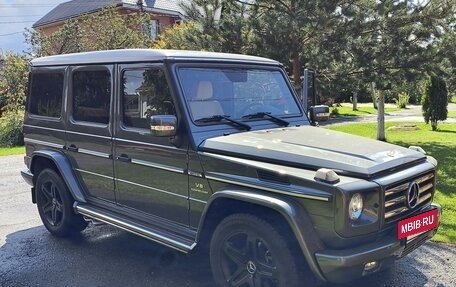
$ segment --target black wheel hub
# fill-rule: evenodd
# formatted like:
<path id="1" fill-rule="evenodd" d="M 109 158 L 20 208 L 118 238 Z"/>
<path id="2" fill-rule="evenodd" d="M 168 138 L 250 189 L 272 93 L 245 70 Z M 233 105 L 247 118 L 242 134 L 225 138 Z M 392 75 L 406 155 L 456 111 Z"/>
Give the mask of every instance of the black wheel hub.
<path id="1" fill-rule="evenodd" d="M 62 220 L 63 211 L 62 206 L 63 206 L 61 197 L 57 188 L 54 182 L 49 181 L 41 185 L 41 199 L 42 203 L 41 206 L 42 212 L 47 222 L 52 226 L 56 226 L 60 224 Z"/>
<path id="2" fill-rule="evenodd" d="M 247 272 L 253 275 L 254 274 L 256 273 L 257 269 L 257 268 L 254 262 L 252 261 L 248 261 L 247 264 Z"/>
<path id="3" fill-rule="evenodd" d="M 237 234 L 229 238 L 224 244 L 222 264 L 226 280 L 229 286 L 249 287 L 260 286 L 279 286 L 278 269 L 268 248 L 266 243 L 257 234 L 248 232 Z"/>

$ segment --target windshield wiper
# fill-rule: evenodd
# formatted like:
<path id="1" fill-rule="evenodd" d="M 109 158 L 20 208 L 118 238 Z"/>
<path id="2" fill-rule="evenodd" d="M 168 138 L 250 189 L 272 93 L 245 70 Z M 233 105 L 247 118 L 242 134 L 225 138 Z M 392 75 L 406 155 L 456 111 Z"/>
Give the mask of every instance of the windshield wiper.
<path id="1" fill-rule="evenodd" d="M 242 122 L 235 120 L 230 118 L 230 116 L 224 115 L 213 115 L 213 116 L 202 118 L 195 120 L 195 122 L 201 122 L 205 123 L 214 122 L 219 122 L 223 120 L 225 120 L 232 124 L 234 126 L 236 126 L 248 131 L 252 130 L 251 129 L 251 126 Z"/>
<path id="2" fill-rule="evenodd" d="M 289 126 L 289 122 L 279 117 L 273 115 L 272 116 L 270 112 L 256 112 L 258 113 L 254 113 L 242 116 L 243 120 L 244 118 L 249 119 L 262 118 L 266 117 L 286 127 L 287 126 Z"/>

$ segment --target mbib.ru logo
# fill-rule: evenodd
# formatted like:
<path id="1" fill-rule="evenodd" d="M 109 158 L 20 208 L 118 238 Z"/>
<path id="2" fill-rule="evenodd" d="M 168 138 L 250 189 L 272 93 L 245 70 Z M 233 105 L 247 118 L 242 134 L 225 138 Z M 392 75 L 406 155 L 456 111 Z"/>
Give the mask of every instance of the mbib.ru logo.
<path id="1" fill-rule="evenodd" d="M 436 208 L 427 212 L 422 213 L 412 217 L 402 220 L 398 222 L 398 229 L 397 231 L 398 235 L 398 239 L 400 239 L 417 234 L 422 233 L 435 228 L 438 226 L 438 212 Z"/>

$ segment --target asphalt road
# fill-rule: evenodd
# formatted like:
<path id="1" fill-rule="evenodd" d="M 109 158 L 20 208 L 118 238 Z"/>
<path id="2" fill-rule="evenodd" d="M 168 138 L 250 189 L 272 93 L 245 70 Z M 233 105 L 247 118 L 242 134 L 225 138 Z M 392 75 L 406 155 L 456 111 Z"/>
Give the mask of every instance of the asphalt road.
<path id="1" fill-rule="evenodd" d="M 385 114 L 385 122 L 395 122 L 399 123 L 410 122 L 419 122 L 423 123 L 424 119 L 422 115 L 421 105 L 408 105 L 406 109 L 400 109 L 402 110 L 386 113 Z M 377 114 L 368 114 L 370 115 L 360 116 L 334 117 L 327 121 L 319 122 L 319 126 L 325 126 L 337 124 L 341 124 L 363 122 L 377 122 L 378 118 Z M 452 103 L 448 103 L 448 111 L 456 111 L 456 104 Z M 456 123 L 456 118 L 449 118 L 443 122 L 439 122 L 439 124 L 444 123 Z M 396 105 L 388 104 L 389 106 L 394 107 Z M 365 104 L 359 104 L 362 105 L 367 105 Z"/>
<path id="2" fill-rule="evenodd" d="M 214 286 L 209 270 L 203 267 L 199 258 L 178 254 L 167 248 L 109 226 L 90 226 L 80 236 L 66 239 L 53 238 L 41 224 L 36 208 L 31 202 L 29 189 L 20 176 L 19 171 L 23 167 L 22 156 L 0 157 L 0 287 L 21 286 L 150 286 L 168 287 L 172 286 L 205 287 Z M 456 286 L 456 245 L 428 243 L 397 263 L 393 270 L 378 274 L 344 285 L 326 285 L 323 287 L 374 286 L 416 287 L 427 286 Z"/>

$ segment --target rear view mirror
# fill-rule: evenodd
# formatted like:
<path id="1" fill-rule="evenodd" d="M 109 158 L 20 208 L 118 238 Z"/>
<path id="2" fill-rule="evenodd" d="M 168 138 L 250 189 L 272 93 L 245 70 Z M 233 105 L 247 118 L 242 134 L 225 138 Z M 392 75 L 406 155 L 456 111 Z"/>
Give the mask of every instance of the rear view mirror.
<path id="1" fill-rule="evenodd" d="M 311 121 L 313 122 L 317 122 L 329 120 L 330 113 L 329 112 L 329 107 L 326 105 L 318 105 L 314 106 L 311 106 L 309 110 L 309 116 Z"/>
<path id="2" fill-rule="evenodd" d="M 150 131 L 151 135 L 159 137 L 171 137 L 175 135 L 176 134 L 177 126 L 177 119 L 175 116 L 169 115 L 156 115 L 150 117 Z"/>

